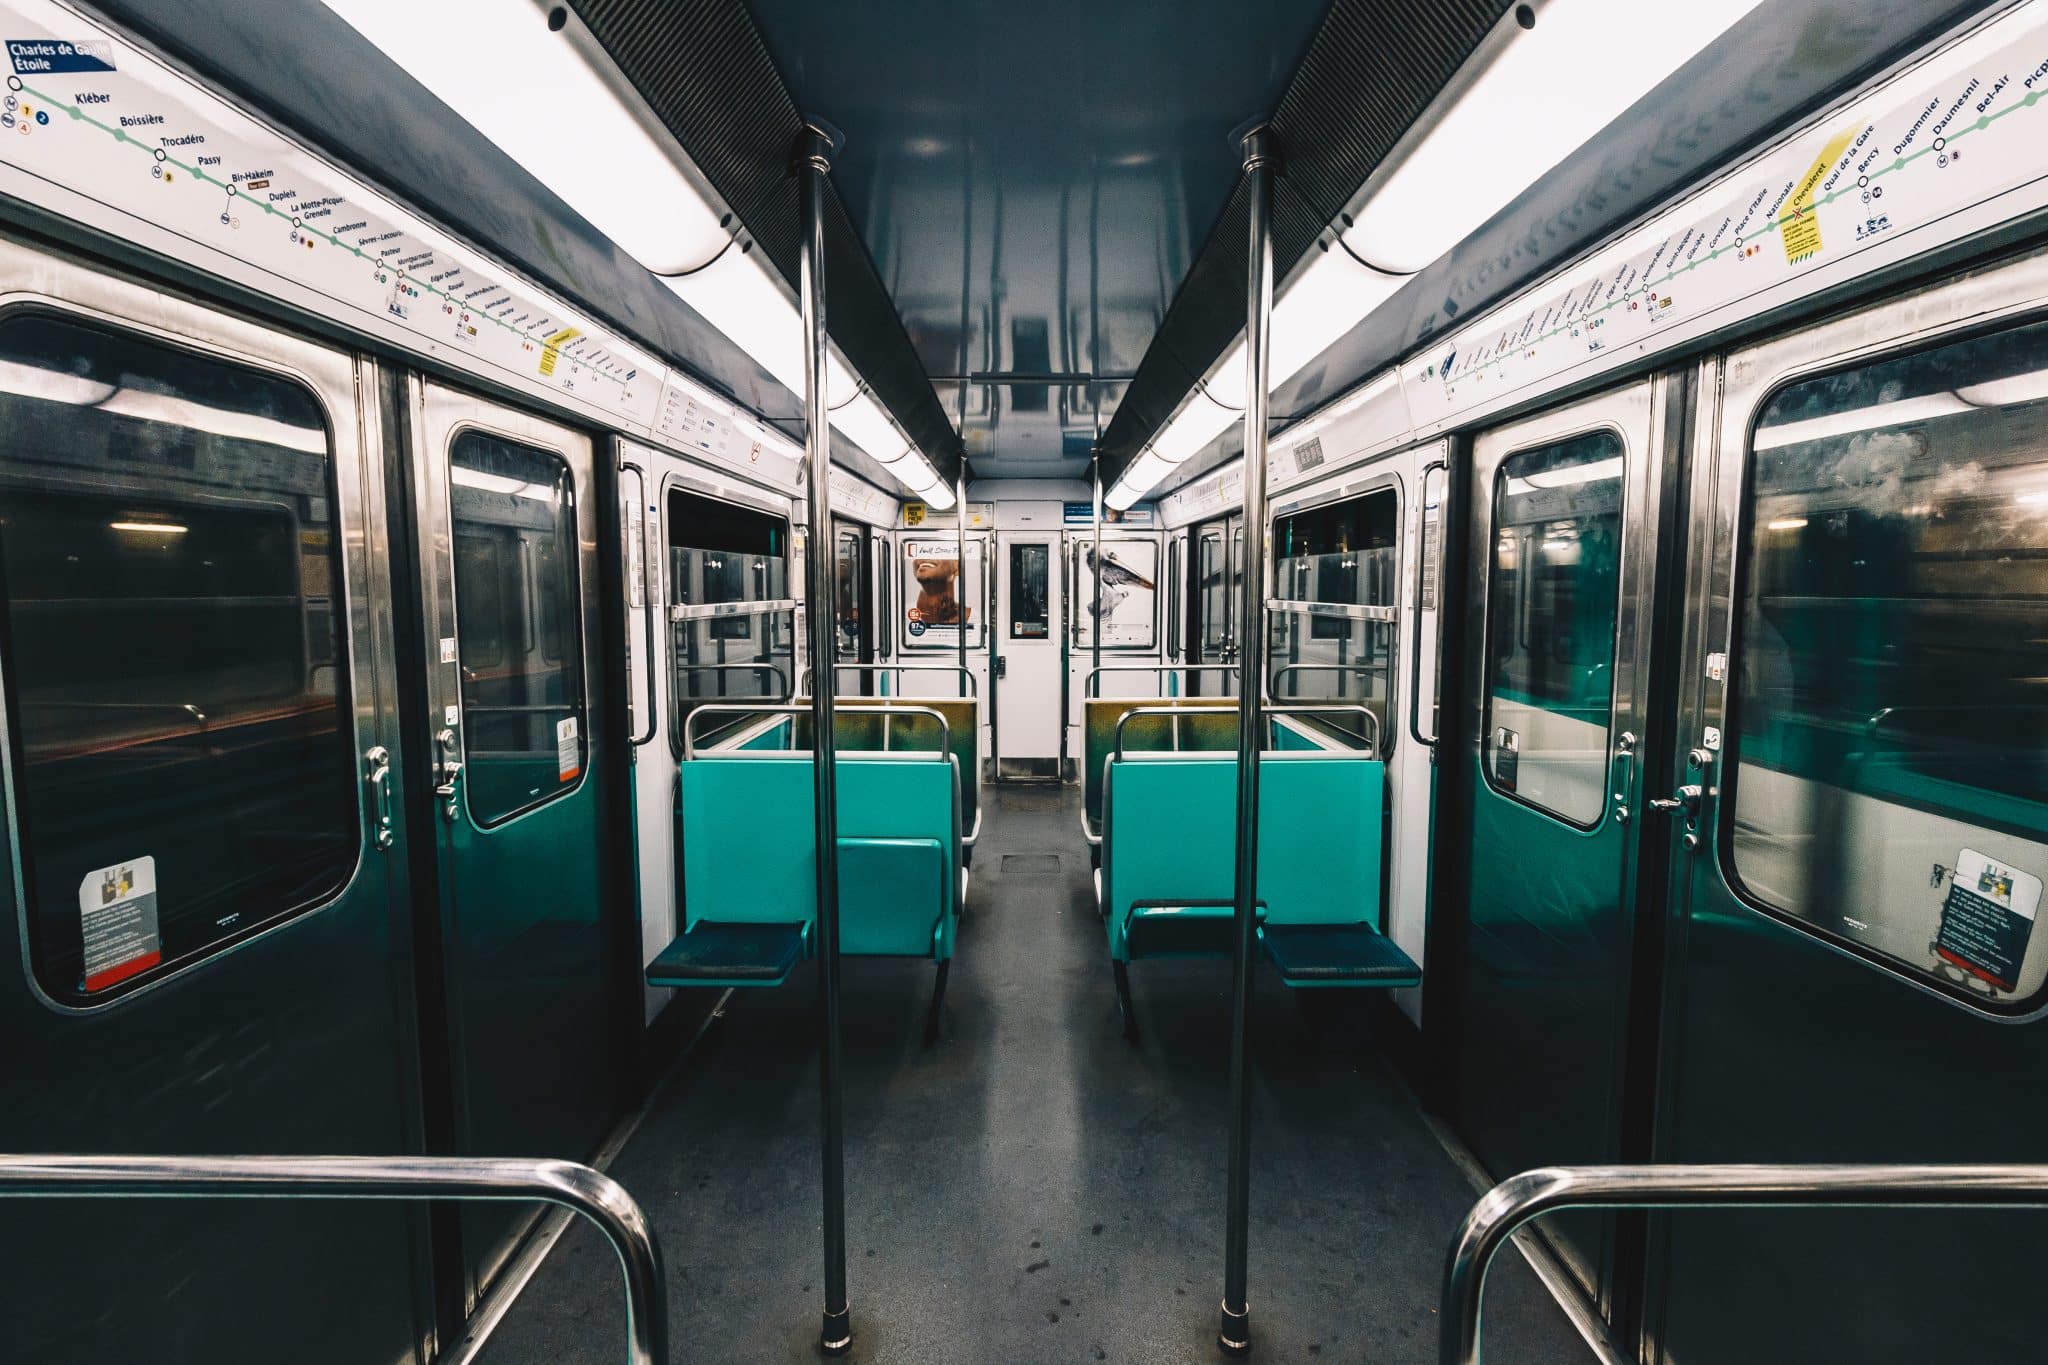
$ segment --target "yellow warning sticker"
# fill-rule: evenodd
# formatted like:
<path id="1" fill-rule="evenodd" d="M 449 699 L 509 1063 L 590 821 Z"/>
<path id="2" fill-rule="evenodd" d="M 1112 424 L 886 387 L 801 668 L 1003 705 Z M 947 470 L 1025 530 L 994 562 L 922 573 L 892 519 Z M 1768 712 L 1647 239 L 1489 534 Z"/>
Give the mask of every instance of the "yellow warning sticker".
<path id="1" fill-rule="evenodd" d="M 539 374 L 544 377 L 552 377 L 558 362 L 560 348 L 582 334 L 575 328 L 564 328 L 544 339 L 541 359 L 539 363 Z"/>
<path id="2" fill-rule="evenodd" d="M 1821 232 L 1814 202 L 1815 189 L 1846 150 L 1854 134 L 1851 128 L 1839 134 L 1824 147 L 1813 164 L 1797 183 L 1788 205 L 1789 212 L 1781 221 L 1781 234 L 1788 264 L 1798 264 L 1817 254 L 1822 248 Z"/>

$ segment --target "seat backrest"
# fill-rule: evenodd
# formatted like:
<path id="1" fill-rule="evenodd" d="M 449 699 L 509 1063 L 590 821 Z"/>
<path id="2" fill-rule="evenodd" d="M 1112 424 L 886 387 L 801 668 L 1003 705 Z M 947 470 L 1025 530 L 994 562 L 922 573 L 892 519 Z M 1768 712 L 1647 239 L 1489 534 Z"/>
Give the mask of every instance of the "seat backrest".
<path id="1" fill-rule="evenodd" d="M 1124 725 L 1124 752 L 1233 751 L 1237 742 L 1235 702 L 1226 698 L 1086 698 L 1083 705 L 1084 748 L 1082 758 L 1084 806 L 1090 828 L 1101 828 L 1104 766 L 1115 751 L 1117 726 L 1132 709 L 1171 710 L 1175 715 L 1144 715 Z"/>
<path id="2" fill-rule="evenodd" d="M 881 718 L 849 716 L 848 711 L 884 706 L 925 708 L 939 712 L 946 720 L 951 752 L 959 767 L 963 831 L 973 832 L 978 818 L 980 774 L 978 733 L 979 719 L 978 698 L 838 697 L 839 712 L 835 724 L 840 748 L 883 749 Z M 937 727 L 915 716 L 897 716 L 889 725 L 890 749 L 908 751 L 925 751 L 935 747 Z M 848 728 L 857 724 L 864 739 L 858 746 L 847 743 Z"/>
<path id="3" fill-rule="evenodd" d="M 953 762 L 923 754 L 841 753 L 836 764 L 840 858 L 842 950 L 850 954 L 928 955 L 941 945 L 949 954 L 959 873 L 960 835 Z M 812 761 L 808 751 L 772 753 L 730 751 L 705 754 L 681 766 L 680 782 L 685 921 L 808 923 L 814 918 L 815 882 Z"/>
<path id="4" fill-rule="evenodd" d="M 1380 923 L 1385 768 L 1381 761 L 1330 753 L 1267 752 L 1261 757 L 1258 891 L 1268 923 Z M 1133 905 L 1228 901 L 1234 895 L 1236 756 L 1130 754 L 1124 758 L 1108 765 L 1104 804 L 1103 893 L 1113 948 L 1121 952 L 1123 931 Z"/>

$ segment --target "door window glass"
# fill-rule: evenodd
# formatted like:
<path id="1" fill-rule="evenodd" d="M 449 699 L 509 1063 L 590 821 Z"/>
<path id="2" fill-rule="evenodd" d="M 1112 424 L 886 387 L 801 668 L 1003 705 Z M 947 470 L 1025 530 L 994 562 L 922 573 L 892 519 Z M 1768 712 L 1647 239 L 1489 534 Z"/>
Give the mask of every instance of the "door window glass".
<path id="1" fill-rule="evenodd" d="M 50 315 L 19 312 L 0 323 L 0 560 L 7 696 L 30 955 L 40 985 L 57 1001 L 88 1002 L 132 989 L 334 895 L 352 872 L 360 836 L 357 766 L 340 640 L 342 573 L 328 426 L 319 404 L 301 385 L 256 370 Z"/>
<path id="2" fill-rule="evenodd" d="M 667 496 L 667 538 L 672 604 L 670 611 L 676 751 L 681 752 L 682 727 L 698 705 L 729 700 L 787 700 L 793 695 L 795 603 L 789 596 L 790 527 L 787 519 L 671 487 Z M 719 726 L 699 729 L 700 738 L 716 734 Z"/>
<path id="3" fill-rule="evenodd" d="M 866 662 L 870 656 L 867 640 L 865 602 L 867 578 L 864 533 L 852 527 L 840 527 L 835 534 L 835 576 L 837 603 L 837 657 L 843 661 Z"/>
<path id="4" fill-rule="evenodd" d="M 1623 504 L 1624 455 L 1621 437 L 1610 431 L 1598 431 L 1511 455 L 1497 472 L 1493 505 L 1494 539 L 1487 591 L 1486 728 L 1484 743 L 1487 776 L 1497 789 L 1583 827 L 1596 825 L 1605 809 Z"/>
<path id="5" fill-rule="evenodd" d="M 1009 547 L 1009 639 L 1042 640 L 1050 637 L 1048 589 L 1050 546 L 1042 544 L 1014 544 Z"/>
<path id="6" fill-rule="evenodd" d="M 2011 1007 L 2048 982 L 2048 948 L 2034 928 L 2048 863 L 2048 477 L 2048 323 L 2034 323 L 1793 383 L 1763 406 L 1753 435 L 1746 536 L 1739 552 L 1739 635 L 1733 695 L 1732 864 L 1743 887 L 1772 907 L 1984 1003 Z"/>
<path id="7" fill-rule="evenodd" d="M 1276 701 L 1345 702 L 1365 705 L 1377 723 L 1337 714 L 1324 722 L 1360 743 L 1376 732 L 1380 753 L 1387 747 L 1396 633 L 1399 505 L 1392 487 L 1279 519 L 1274 525 L 1274 596 L 1281 604 L 1270 612 L 1269 693 Z"/>
<path id="8" fill-rule="evenodd" d="M 450 446 L 450 502 L 454 541 L 454 582 L 464 736 L 464 784 L 471 816 L 478 824 L 492 824 L 574 785 L 585 767 L 584 688 L 580 642 L 573 477 L 565 460 L 550 452 L 474 429 L 458 431 Z"/>

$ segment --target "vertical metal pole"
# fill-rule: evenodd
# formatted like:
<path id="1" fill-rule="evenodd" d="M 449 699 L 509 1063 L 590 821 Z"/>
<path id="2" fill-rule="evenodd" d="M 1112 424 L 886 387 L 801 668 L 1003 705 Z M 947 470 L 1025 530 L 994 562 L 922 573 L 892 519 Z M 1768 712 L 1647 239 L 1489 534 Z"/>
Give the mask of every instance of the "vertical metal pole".
<path id="1" fill-rule="evenodd" d="M 1273 168 L 1270 132 L 1261 125 L 1243 135 L 1243 168 L 1249 188 L 1249 259 L 1247 305 L 1247 373 L 1244 418 L 1244 558 L 1240 617 L 1238 785 L 1234 896 L 1234 977 L 1230 1080 L 1232 1099 L 1227 1197 L 1226 1260 L 1219 1343 L 1226 1355 L 1242 1356 L 1252 1349 L 1247 1298 L 1250 1090 L 1247 1038 L 1252 981 L 1257 878 L 1259 761 L 1264 739 L 1262 708 L 1267 640 L 1263 617 L 1269 349 L 1274 280 L 1270 220 Z"/>
<path id="2" fill-rule="evenodd" d="M 1093 486 L 1093 543 L 1092 552 L 1093 568 L 1091 617 L 1093 621 L 1091 633 L 1091 667 L 1098 670 L 1101 666 L 1103 622 L 1101 618 L 1102 549 L 1102 526 L 1104 510 L 1099 451 L 1091 455 L 1091 470 Z"/>
<path id="3" fill-rule="evenodd" d="M 967 486 L 965 458 L 963 454 L 960 472 L 956 481 L 955 500 L 959 563 L 956 593 L 961 612 L 957 635 L 958 666 L 961 671 L 956 679 L 959 697 L 964 699 L 969 695 L 968 650 L 970 598 L 968 587 L 969 548 L 968 535 Z M 963 781 L 980 779 L 977 774 L 962 774 Z M 985 566 L 985 574 L 994 572 L 993 565 Z"/>
<path id="4" fill-rule="evenodd" d="M 803 243 L 800 282 L 805 371 L 804 411 L 809 502 L 807 582 L 809 645 L 812 658 L 812 714 L 816 854 L 816 927 L 821 1055 L 823 1239 L 825 1299 L 820 1348 L 828 1355 L 844 1354 L 853 1343 L 846 1271 L 843 1098 L 839 985 L 839 906 L 836 831 L 834 601 L 830 539 L 830 437 L 827 410 L 827 360 L 826 291 L 823 266 L 826 179 L 839 138 L 828 126 L 811 121 L 800 135 L 796 161 L 801 190 Z"/>

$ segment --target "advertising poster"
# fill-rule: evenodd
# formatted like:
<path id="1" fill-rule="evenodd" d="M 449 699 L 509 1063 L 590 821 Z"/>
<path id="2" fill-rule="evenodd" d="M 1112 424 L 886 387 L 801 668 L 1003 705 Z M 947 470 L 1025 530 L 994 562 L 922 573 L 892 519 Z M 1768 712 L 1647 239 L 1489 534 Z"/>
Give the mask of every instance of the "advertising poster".
<path id="1" fill-rule="evenodd" d="M 1155 646 L 1160 548 L 1156 541 L 1105 541 L 1102 547 L 1103 566 L 1099 607 L 1103 629 L 1102 648 L 1149 650 Z M 1077 646 L 1093 648 L 1097 606 L 1094 587 L 1095 547 L 1092 540 L 1084 540 L 1077 545 L 1073 616 Z"/>
<path id="2" fill-rule="evenodd" d="M 984 624 L 979 606 L 985 598 L 984 549 L 981 542 L 970 538 L 964 584 L 957 538 L 912 539 L 904 543 L 902 603 L 903 646 L 914 649 L 957 649 L 964 629 L 969 648 L 980 646 Z"/>

